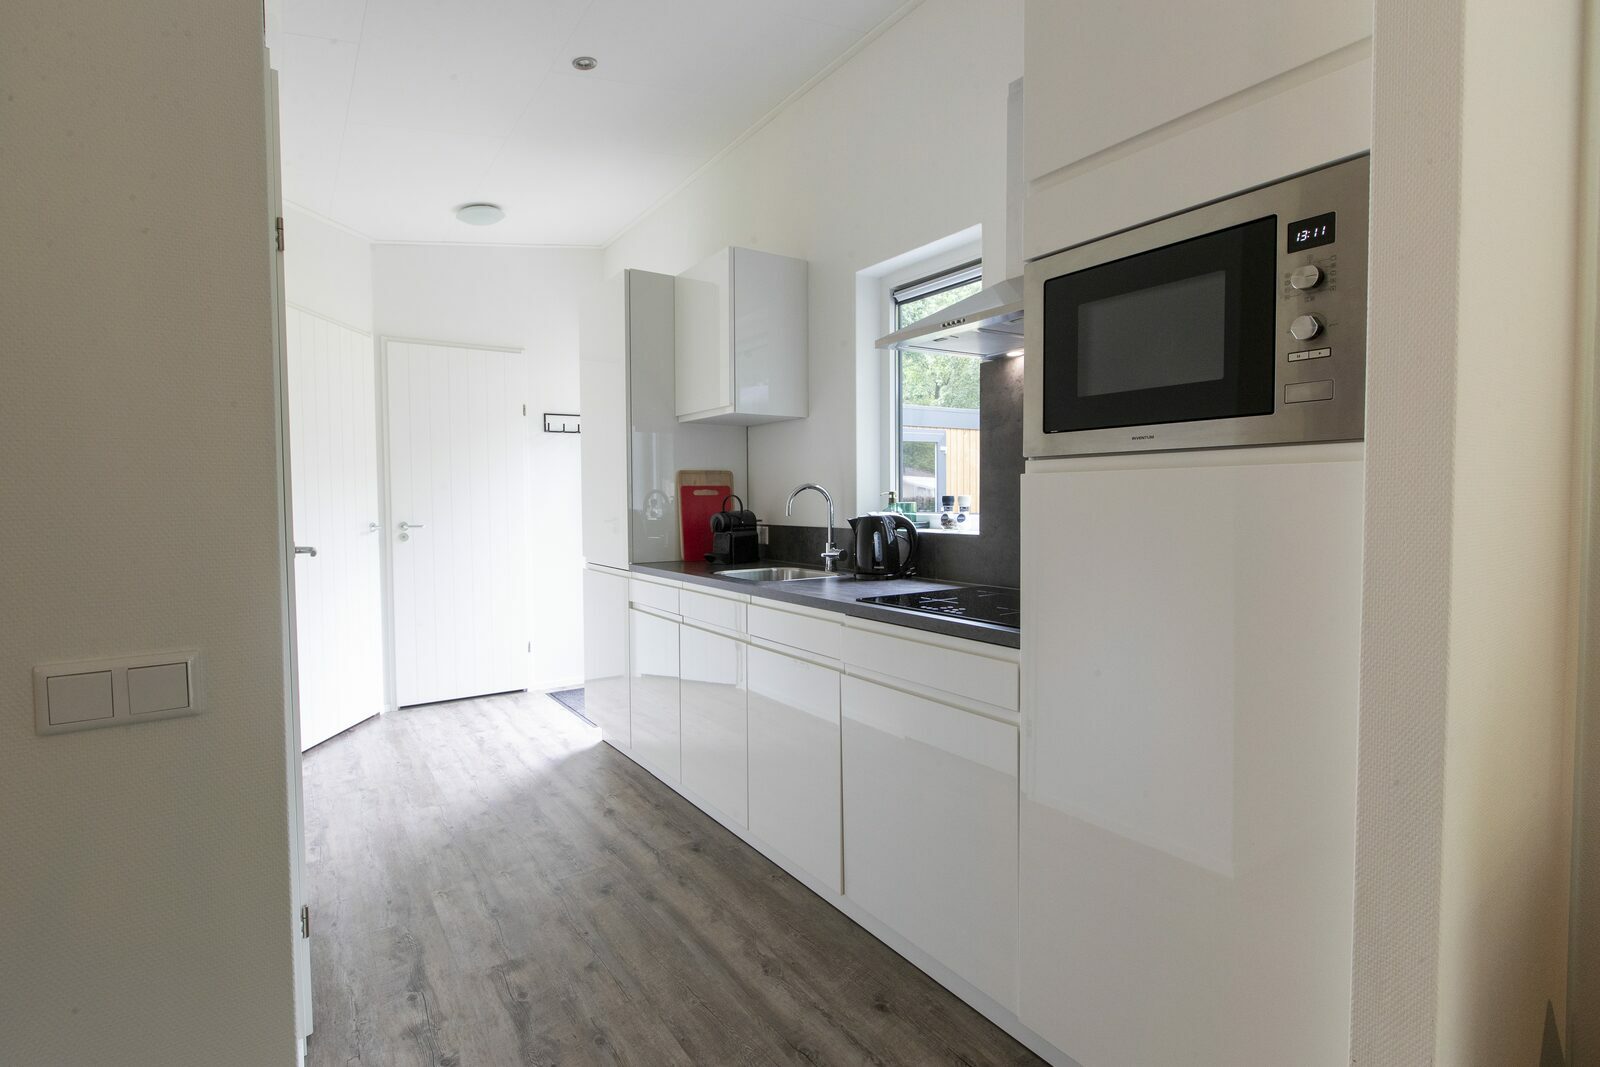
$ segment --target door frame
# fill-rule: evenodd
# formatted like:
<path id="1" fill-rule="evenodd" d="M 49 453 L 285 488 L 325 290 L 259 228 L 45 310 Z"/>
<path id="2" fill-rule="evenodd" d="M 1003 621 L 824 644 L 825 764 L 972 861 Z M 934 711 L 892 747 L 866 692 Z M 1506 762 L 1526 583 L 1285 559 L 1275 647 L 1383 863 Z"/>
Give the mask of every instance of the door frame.
<path id="1" fill-rule="evenodd" d="M 284 698 L 287 805 L 291 905 L 288 926 L 293 956 L 295 1033 L 300 1063 L 305 1061 L 306 1040 L 314 1029 L 309 932 L 302 925 L 302 909 L 307 906 L 305 833 L 300 728 L 295 581 L 296 556 L 292 538 L 292 493 L 286 345 L 286 294 L 283 267 L 281 170 L 278 107 L 278 73 L 272 66 L 269 48 L 262 46 L 267 164 L 267 228 L 271 303 L 270 334 L 276 428 L 280 620 Z"/>
<path id="2" fill-rule="evenodd" d="M 393 532 L 394 526 L 389 409 L 389 345 L 394 344 L 414 344 L 450 348 L 459 348 L 528 356 L 525 347 L 481 344 L 374 332 L 379 463 L 379 507 L 383 538 L 380 548 L 384 669 L 384 712 L 393 712 L 399 710 L 396 653 L 396 622 L 394 606 Z M 524 463 L 524 481 L 528 478 L 530 464 Z M 522 444 L 526 449 L 530 443 L 525 436 Z M 529 487 L 525 484 L 521 490 L 526 493 Z"/>

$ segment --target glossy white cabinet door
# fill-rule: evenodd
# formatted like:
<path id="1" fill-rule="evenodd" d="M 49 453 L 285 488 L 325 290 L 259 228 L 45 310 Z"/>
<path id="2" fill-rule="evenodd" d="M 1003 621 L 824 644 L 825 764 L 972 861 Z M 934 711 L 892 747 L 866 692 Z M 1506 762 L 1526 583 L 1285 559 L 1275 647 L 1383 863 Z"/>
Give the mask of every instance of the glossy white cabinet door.
<path id="1" fill-rule="evenodd" d="M 1021 829 L 1021 1019 L 1085 1067 L 1181 1063 L 1193 1067 L 1247 1064 L 1346 1065 L 1349 1054 L 1363 502 L 1359 445 L 1298 447 L 1303 462 L 1264 463 L 1218 457 L 1217 465 L 1109 470 L 1024 475 L 1022 544 L 1024 676 Z"/>
<path id="2" fill-rule="evenodd" d="M 587 568 L 584 573 L 584 697 L 586 713 L 600 728 L 605 741 L 626 752 L 631 746 L 631 722 L 628 661 L 629 630 L 628 615 L 628 578 L 623 575 Z"/>
<path id="3" fill-rule="evenodd" d="M 747 826 L 748 819 L 746 646 L 742 641 L 684 624 L 680 630 L 682 784 L 739 826 Z"/>
<path id="4" fill-rule="evenodd" d="M 680 777 L 680 730 L 679 643 L 681 624 L 634 608 L 629 608 L 629 686 L 631 701 L 631 737 L 633 754 L 655 771 L 675 783 Z"/>
<path id="5" fill-rule="evenodd" d="M 800 866 L 807 875 L 838 893 L 841 887 L 840 671 L 753 646 L 748 649 L 749 795 L 749 830 L 776 852 L 781 860 Z"/>
<path id="6" fill-rule="evenodd" d="M 1018 730 L 1014 726 L 853 677 L 843 678 L 842 718 L 845 893 L 852 900 L 1011 1011 L 1016 1009 L 1018 884 Z"/>

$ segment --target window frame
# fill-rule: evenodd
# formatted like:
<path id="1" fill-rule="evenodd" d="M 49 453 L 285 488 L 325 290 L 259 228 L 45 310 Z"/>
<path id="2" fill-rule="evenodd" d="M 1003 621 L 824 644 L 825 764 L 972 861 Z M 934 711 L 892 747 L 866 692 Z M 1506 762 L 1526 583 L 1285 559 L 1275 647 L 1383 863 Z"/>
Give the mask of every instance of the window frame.
<path id="1" fill-rule="evenodd" d="M 970 258 L 897 284 L 885 286 L 887 316 L 890 333 L 905 328 L 922 319 L 901 322 L 901 310 L 904 305 L 976 282 L 981 286 L 983 275 L 982 258 Z M 895 350 L 890 353 L 888 373 L 889 480 L 898 500 L 904 486 L 902 464 L 904 425 L 903 417 L 902 366 L 905 351 Z M 935 450 L 935 508 L 937 508 L 945 459 L 936 443 Z M 957 532 L 942 530 L 936 525 L 931 525 L 920 532 Z"/>

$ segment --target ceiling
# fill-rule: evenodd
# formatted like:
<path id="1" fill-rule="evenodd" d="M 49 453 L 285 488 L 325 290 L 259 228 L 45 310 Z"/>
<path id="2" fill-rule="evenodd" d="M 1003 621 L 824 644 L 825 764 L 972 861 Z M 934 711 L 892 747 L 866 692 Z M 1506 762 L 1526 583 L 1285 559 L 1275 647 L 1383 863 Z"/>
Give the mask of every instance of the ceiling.
<path id="1" fill-rule="evenodd" d="M 907 7 L 905 0 L 276 0 L 268 18 L 275 65 L 279 69 L 284 198 L 379 241 L 518 243 L 592 246 L 605 244 L 783 101 Z M 472 227 L 454 219 L 454 208 L 477 200 L 501 204 L 508 216 L 493 227 Z M 580 54 L 598 58 L 599 68 L 583 74 L 570 65 Z"/>

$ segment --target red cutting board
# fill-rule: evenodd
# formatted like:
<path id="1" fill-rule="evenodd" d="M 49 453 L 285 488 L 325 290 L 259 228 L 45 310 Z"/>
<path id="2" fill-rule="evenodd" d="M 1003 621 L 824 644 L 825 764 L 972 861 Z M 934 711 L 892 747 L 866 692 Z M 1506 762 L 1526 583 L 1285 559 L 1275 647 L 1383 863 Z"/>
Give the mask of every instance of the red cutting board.
<path id="1" fill-rule="evenodd" d="M 722 510 L 723 500 L 732 493 L 732 475 L 727 471 L 685 470 L 677 473 L 677 483 L 681 529 L 682 558 L 686 561 L 703 562 L 712 547 L 711 516 Z"/>

